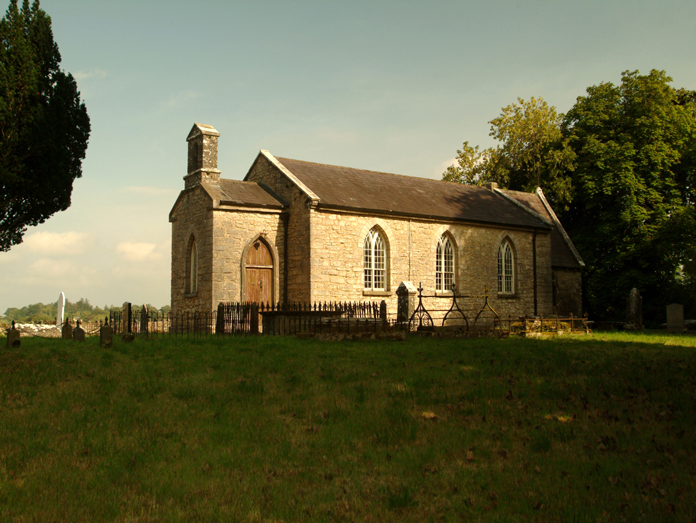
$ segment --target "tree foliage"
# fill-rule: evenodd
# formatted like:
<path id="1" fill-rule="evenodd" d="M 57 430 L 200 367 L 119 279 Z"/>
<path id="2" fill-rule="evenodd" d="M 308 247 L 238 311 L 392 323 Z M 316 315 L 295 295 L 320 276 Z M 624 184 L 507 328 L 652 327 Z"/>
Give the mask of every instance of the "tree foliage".
<path id="1" fill-rule="evenodd" d="M 11 323 L 13 320 L 18 323 L 51 323 L 55 322 L 57 314 L 57 302 L 46 303 L 38 303 L 19 308 L 13 307 L 6 309 L 3 321 Z M 122 306 L 106 305 L 103 307 L 93 306 L 88 299 L 80 298 L 77 302 L 72 302 L 66 299 L 65 310 L 65 317 L 79 319 L 82 321 L 99 321 L 109 316 L 110 311 L 122 311 Z M 164 305 L 160 310 L 165 313 L 169 312 L 172 308 L 168 305 Z M 157 310 L 157 307 L 151 304 L 147 304 L 148 310 Z M 139 310 L 140 306 L 134 305 L 133 310 Z"/>
<path id="2" fill-rule="evenodd" d="M 637 287 L 644 297 L 643 308 L 647 320 L 659 321 L 665 317 L 665 305 L 673 300 L 684 303 L 691 314 L 696 313 L 696 92 L 670 87 L 671 78 L 663 71 L 654 70 L 646 75 L 628 71 L 623 73 L 621 84 L 603 83 L 588 88 L 566 115 L 558 114 L 541 99 L 521 100 L 503 109 L 500 116 L 491 121 L 491 135 L 502 143 L 495 148 L 481 151 L 465 142 L 456 163 L 442 175 L 445 180 L 476 184 L 493 181 L 508 189 L 529 191 L 539 184 L 548 196 L 586 263 L 586 270 L 583 278 L 585 307 L 593 318 L 621 320 L 626 308 L 626 298 L 631 288 Z"/>
<path id="3" fill-rule="evenodd" d="M 69 208 L 73 181 L 81 176 L 81 163 L 85 156 L 90 130 L 89 118 L 72 76 L 59 68 L 61 57 L 53 38 L 50 17 L 41 9 L 37 0 L 30 6 L 28 0 L 24 0 L 21 10 L 16 0 L 12 0 L 4 18 L 0 22 L 0 250 L 7 251 L 13 245 L 20 243 L 27 227 L 42 223 L 54 213 Z"/>
<path id="4" fill-rule="evenodd" d="M 588 88 L 586 96 L 580 97 L 563 121 L 563 133 L 576 154 L 572 204 L 562 215 L 565 226 L 587 263 L 586 298 L 589 307 L 597 316 L 620 318 L 625 307 L 625 298 L 632 287 L 637 287 L 644 296 L 644 310 L 651 316 L 664 316 L 664 305 L 675 298 L 683 302 L 686 280 L 684 274 L 695 254 L 696 232 L 694 172 L 696 168 L 696 127 L 694 93 L 672 88 L 666 72 L 653 70 L 647 75 L 627 71 L 623 73 L 621 85 L 605 83 Z"/>
<path id="5" fill-rule="evenodd" d="M 491 126 L 489 135 L 501 142 L 498 146 L 480 151 L 478 146 L 472 147 L 465 141 L 462 149 L 457 151 L 457 164 L 449 167 L 443 174 L 443 180 L 480 185 L 487 182 L 496 182 L 501 186 L 512 190 L 531 191 L 542 185 L 548 197 L 557 207 L 564 207 L 570 199 L 568 178 L 566 174 L 573 166 L 573 152 L 562 139 L 561 126 L 562 116 L 542 99 L 532 97 L 529 101 L 519 98 L 517 103 L 504 107 L 500 116 L 490 121 Z"/>

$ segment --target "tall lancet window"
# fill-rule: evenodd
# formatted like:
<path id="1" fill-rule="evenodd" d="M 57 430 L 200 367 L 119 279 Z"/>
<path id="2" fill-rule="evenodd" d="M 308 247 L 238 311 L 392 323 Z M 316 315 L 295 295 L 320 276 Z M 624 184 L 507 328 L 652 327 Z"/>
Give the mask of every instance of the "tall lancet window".
<path id="1" fill-rule="evenodd" d="M 514 294 L 515 285 L 514 262 L 514 254 L 510 243 L 506 238 L 500 245 L 498 253 L 498 293 L 505 294 Z"/>
<path id="2" fill-rule="evenodd" d="M 454 279 L 454 250 L 450 239 L 447 234 L 443 234 L 438 242 L 436 250 L 436 291 L 447 291 L 451 290 Z"/>
<path id="3" fill-rule="evenodd" d="M 386 258 L 386 244 L 381 232 L 377 228 L 373 228 L 368 233 L 364 242 L 364 290 L 386 290 L 387 275 Z"/>
<path id="4" fill-rule="evenodd" d="M 189 263 L 188 285 L 189 293 L 193 293 L 197 292 L 198 261 L 197 246 L 195 240 L 192 240 L 190 244 Z"/>

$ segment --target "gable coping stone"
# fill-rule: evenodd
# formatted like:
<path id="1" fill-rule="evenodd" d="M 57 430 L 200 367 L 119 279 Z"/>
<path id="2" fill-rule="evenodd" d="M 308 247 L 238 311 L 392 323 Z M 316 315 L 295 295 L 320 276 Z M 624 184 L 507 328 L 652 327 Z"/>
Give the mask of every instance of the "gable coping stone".
<path id="1" fill-rule="evenodd" d="M 312 191 L 281 163 L 267 150 L 262 150 L 259 152 L 264 156 L 298 187 L 312 200 L 312 206 L 314 207 L 321 199 Z"/>
<path id="2" fill-rule="evenodd" d="M 555 213 L 546 199 L 541 188 L 537 186 L 536 192 L 553 221 L 558 230 L 581 267 L 585 267 L 585 264 L 576 248 L 575 247 Z"/>

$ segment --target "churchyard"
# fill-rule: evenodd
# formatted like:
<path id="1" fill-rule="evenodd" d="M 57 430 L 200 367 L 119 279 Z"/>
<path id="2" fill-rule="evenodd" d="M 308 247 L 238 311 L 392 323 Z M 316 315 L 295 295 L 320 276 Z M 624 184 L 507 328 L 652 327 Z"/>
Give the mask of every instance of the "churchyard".
<path id="1" fill-rule="evenodd" d="M 290 337 L 265 337 L 136 339 L 130 344 L 115 336 L 112 348 L 99 348 L 99 336 L 80 341 L 22 337 L 21 347 L 7 347 L 3 338 L 0 353 L 0 517 L 1 521 L 330 521 L 692 521 L 696 516 L 696 444 L 693 431 L 696 422 L 696 335 L 621 333 L 539 339 L 433 339 L 410 336 L 404 341 L 373 340 L 328 342 Z"/>

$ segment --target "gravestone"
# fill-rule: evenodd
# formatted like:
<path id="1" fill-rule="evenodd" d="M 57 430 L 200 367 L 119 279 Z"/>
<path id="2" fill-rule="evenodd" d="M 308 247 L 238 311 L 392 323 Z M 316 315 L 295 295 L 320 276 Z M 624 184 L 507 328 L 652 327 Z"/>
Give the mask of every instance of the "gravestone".
<path id="1" fill-rule="evenodd" d="M 121 330 L 122 334 L 132 333 L 131 326 L 132 314 L 131 303 L 127 302 L 124 302 L 122 312 L 121 326 Z"/>
<path id="2" fill-rule="evenodd" d="M 63 325 L 65 319 L 64 315 L 65 305 L 66 300 L 63 292 L 61 292 L 57 303 L 57 310 L 56 325 L 59 326 Z"/>
<path id="3" fill-rule="evenodd" d="M 674 303 L 666 306 L 667 322 L 667 326 L 668 330 L 680 332 L 684 331 L 684 318 L 683 305 Z"/>
<path id="4" fill-rule="evenodd" d="M 632 288 L 627 299 L 626 320 L 624 326 L 625 330 L 641 330 L 644 328 L 642 320 L 642 298 L 637 288 Z"/>
<path id="5" fill-rule="evenodd" d="M 113 331 L 112 327 L 108 323 L 108 317 L 106 317 L 104 325 L 101 326 L 100 331 L 100 347 L 105 348 L 109 348 L 113 346 Z"/>
<path id="6" fill-rule="evenodd" d="M 224 303 L 220 302 L 217 309 L 216 326 L 216 334 L 220 335 L 224 335 L 225 333 Z"/>
<path id="7" fill-rule="evenodd" d="M 147 307 L 146 305 L 143 305 L 140 312 L 140 335 L 147 337 L 148 335 L 149 319 Z"/>
<path id="8" fill-rule="evenodd" d="M 417 289 L 413 283 L 409 281 L 403 281 L 396 290 L 397 298 L 397 322 L 402 323 L 408 322 L 413 314 L 417 305 L 416 303 Z"/>
<path id="9" fill-rule="evenodd" d="M 381 321 L 384 323 L 388 322 L 387 321 L 387 305 L 385 300 L 380 301 L 380 310 L 379 312 Z"/>
<path id="10" fill-rule="evenodd" d="M 12 328 L 7 331 L 7 348 L 14 347 L 20 347 L 21 345 L 20 335 L 20 331 L 16 329 L 15 324 L 15 320 L 12 323 Z"/>
<path id="11" fill-rule="evenodd" d="M 73 340 L 77 341 L 84 342 L 86 337 L 85 332 L 81 327 L 81 323 L 80 320 L 77 320 L 77 324 L 75 329 L 73 329 Z"/>
<path id="12" fill-rule="evenodd" d="M 62 328 L 62 339 L 73 339 L 73 331 L 72 327 L 69 322 L 69 320 L 66 320 Z"/>

